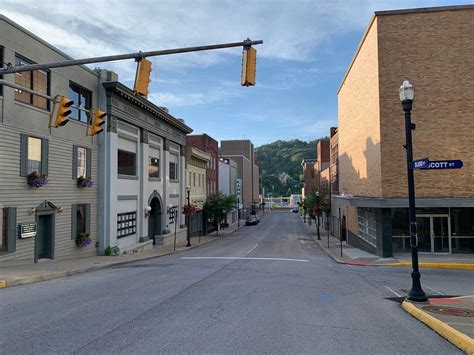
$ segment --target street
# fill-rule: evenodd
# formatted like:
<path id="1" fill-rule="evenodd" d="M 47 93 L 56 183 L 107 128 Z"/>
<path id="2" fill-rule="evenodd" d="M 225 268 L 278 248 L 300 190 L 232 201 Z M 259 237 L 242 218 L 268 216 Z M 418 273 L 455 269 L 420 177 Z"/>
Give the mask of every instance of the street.
<path id="1" fill-rule="evenodd" d="M 312 240 L 297 214 L 286 212 L 264 213 L 260 225 L 245 227 L 215 242 L 185 252 L 66 278 L 0 290 L 0 354 L 32 353 L 307 353 L 330 354 L 336 353 L 441 354 L 462 353 L 458 349 L 401 309 L 399 303 L 388 299 L 404 293 L 411 286 L 410 268 L 352 266 L 337 264 L 322 252 Z M 468 271 L 422 269 L 422 284 L 428 295 L 474 293 L 472 273 Z"/>

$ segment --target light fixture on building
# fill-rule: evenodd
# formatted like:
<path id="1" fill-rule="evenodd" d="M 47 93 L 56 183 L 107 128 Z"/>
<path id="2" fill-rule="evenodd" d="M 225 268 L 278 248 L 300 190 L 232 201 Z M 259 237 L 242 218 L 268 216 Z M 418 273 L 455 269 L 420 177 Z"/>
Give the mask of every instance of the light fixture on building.
<path id="1" fill-rule="evenodd" d="M 58 214 L 59 213 L 62 213 L 64 209 L 63 206 L 59 206 L 57 209 Z"/>
<path id="2" fill-rule="evenodd" d="M 34 208 L 31 208 L 28 210 L 28 214 L 31 215 L 35 214 L 36 212 L 36 208 L 32 207 Z"/>
<path id="3" fill-rule="evenodd" d="M 146 219 L 149 215 L 152 209 L 150 206 L 146 206 L 145 209 L 145 217 Z"/>

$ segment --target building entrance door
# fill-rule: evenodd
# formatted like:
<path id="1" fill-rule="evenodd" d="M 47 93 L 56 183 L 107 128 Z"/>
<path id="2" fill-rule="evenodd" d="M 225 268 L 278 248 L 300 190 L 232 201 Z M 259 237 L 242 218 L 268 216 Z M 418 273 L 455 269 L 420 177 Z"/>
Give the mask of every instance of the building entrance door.
<path id="1" fill-rule="evenodd" d="M 45 258 L 53 258 L 54 248 L 53 223 L 53 215 L 43 215 L 38 217 L 38 229 L 36 239 L 36 251 L 38 259 Z"/>
<path id="2" fill-rule="evenodd" d="M 418 249 L 420 252 L 437 253 L 451 253 L 450 230 L 450 221 L 447 215 L 417 215 L 417 225 Z"/>
<path id="3" fill-rule="evenodd" d="M 153 244 L 156 244 L 156 237 L 162 234 L 161 222 L 162 214 L 161 205 L 159 199 L 155 196 L 151 201 L 150 205 L 151 209 L 149 216 L 148 225 L 148 237 L 153 240 Z"/>

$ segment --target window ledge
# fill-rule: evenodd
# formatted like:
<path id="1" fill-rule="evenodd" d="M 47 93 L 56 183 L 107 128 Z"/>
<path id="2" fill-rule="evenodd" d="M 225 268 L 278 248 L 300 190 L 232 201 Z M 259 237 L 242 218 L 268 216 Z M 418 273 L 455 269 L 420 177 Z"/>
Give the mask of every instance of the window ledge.
<path id="1" fill-rule="evenodd" d="M 139 180 L 139 177 L 137 176 L 133 176 L 127 175 L 119 174 L 117 175 L 118 179 L 135 180 Z"/>
<path id="2" fill-rule="evenodd" d="M 151 177 L 149 177 L 148 180 L 151 181 L 156 181 L 161 182 L 161 178 Z"/>
<path id="3" fill-rule="evenodd" d="M 179 183 L 179 180 L 172 179 L 168 180 L 171 182 L 169 183 Z"/>

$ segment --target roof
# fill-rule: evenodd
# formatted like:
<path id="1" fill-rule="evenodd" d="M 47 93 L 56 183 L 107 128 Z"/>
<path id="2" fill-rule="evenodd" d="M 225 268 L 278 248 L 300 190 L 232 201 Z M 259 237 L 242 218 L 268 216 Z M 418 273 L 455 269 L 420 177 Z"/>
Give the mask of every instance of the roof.
<path id="1" fill-rule="evenodd" d="M 142 97 L 135 95 L 132 90 L 123 84 L 114 80 L 109 82 L 105 82 L 102 84 L 107 91 L 114 91 L 119 94 L 126 97 L 130 101 L 134 103 L 138 106 L 165 121 L 166 122 L 182 131 L 183 133 L 188 134 L 192 132 L 193 130 L 183 122 L 176 118 L 171 115 L 162 108 L 157 106 L 150 101 Z"/>
<path id="2" fill-rule="evenodd" d="M 470 9 L 474 9 L 474 5 L 454 5 L 452 6 L 428 7 L 420 8 L 406 9 L 379 11 L 374 12 L 373 16 L 372 16 L 359 44 L 347 70 L 337 90 L 338 95 L 354 63 L 363 44 L 372 25 L 374 21 L 377 16 L 382 16 L 402 14 L 421 13 L 443 11 L 463 10 Z"/>

